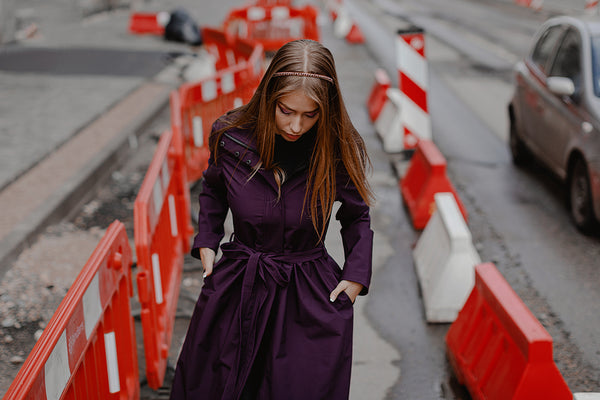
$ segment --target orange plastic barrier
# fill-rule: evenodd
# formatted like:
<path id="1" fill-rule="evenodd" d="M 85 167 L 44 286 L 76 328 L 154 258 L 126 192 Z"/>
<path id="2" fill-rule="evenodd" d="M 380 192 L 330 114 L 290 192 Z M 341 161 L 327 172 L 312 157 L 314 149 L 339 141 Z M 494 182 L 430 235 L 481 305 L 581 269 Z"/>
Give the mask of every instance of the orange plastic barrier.
<path id="1" fill-rule="evenodd" d="M 4 400 L 29 399 L 43 400 L 70 399 L 138 399 L 140 394 L 136 341 L 129 300 L 133 294 L 131 274 L 132 255 L 124 225 L 116 220 L 111 225 L 74 282 L 6 393 Z"/>
<path id="2" fill-rule="evenodd" d="M 138 295 L 140 301 L 146 363 L 146 372 L 149 388 L 158 389 L 163 382 L 172 334 L 183 266 L 184 253 L 190 248 L 189 237 L 193 231 L 190 224 L 189 194 L 186 201 L 185 194 L 188 190 L 183 162 L 183 153 L 180 132 L 176 129 L 162 134 L 156 150 L 134 204 L 134 237 L 139 271 L 137 275 Z"/>
<path id="3" fill-rule="evenodd" d="M 474 400 L 525 400 L 535 399 L 572 400 L 573 396 L 553 360 L 552 348 L 553 342 L 549 334 L 504 279 L 492 263 L 476 265 L 475 286 L 461 311 L 447 333 L 446 340 L 449 359 L 459 381 L 466 386 Z"/>
<path id="4" fill-rule="evenodd" d="M 165 26 L 168 21 L 168 18 L 166 22 L 160 21 L 161 16 L 160 13 L 141 13 L 133 13 L 130 15 L 129 28 L 129 32 L 137 34 L 146 34 L 163 35 L 165 31 Z"/>
<path id="5" fill-rule="evenodd" d="M 233 37 L 220 30 L 208 28 L 202 28 L 202 34 L 206 49 L 215 57 L 217 73 L 213 76 L 194 83 L 188 83 L 181 86 L 178 93 L 171 97 L 171 101 L 180 102 L 179 113 L 171 103 L 171 113 L 181 121 L 188 180 L 192 182 L 199 180 L 208 164 L 209 151 L 208 146 L 208 137 L 211 131 L 212 125 L 217 118 L 233 108 L 243 105 L 251 98 L 264 72 L 264 53 L 262 45 L 251 41 Z"/>
<path id="6" fill-rule="evenodd" d="M 247 7 L 231 10 L 224 23 L 224 30 L 229 33 L 238 37 L 256 40 L 264 46 L 265 51 L 275 51 L 288 41 L 304 38 L 319 41 L 320 36 L 317 21 L 318 12 L 315 7 L 307 5 L 302 8 L 297 8 L 287 5 L 252 5 Z"/>
<path id="7" fill-rule="evenodd" d="M 367 105 L 369 116 L 372 122 L 377 119 L 383 108 L 386 100 L 386 91 L 391 87 L 391 83 L 390 79 L 385 70 L 378 68 L 375 72 L 375 82 L 367 101 Z"/>
<path id="8" fill-rule="evenodd" d="M 449 192 L 453 194 L 465 221 L 467 221 L 467 213 L 465 208 L 457 194 L 453 186 L 446 175 L 446 161 L 444 157 L 431 140 L 422 139 L 418 141 L 416 149 L 412 157 L 406 174 L 399 184 L 402 196 L 411 216 L 413 225 L 415 229 L 423 229 L 426 225 L 435 210 L 434 194 L 440 192 Z"/>

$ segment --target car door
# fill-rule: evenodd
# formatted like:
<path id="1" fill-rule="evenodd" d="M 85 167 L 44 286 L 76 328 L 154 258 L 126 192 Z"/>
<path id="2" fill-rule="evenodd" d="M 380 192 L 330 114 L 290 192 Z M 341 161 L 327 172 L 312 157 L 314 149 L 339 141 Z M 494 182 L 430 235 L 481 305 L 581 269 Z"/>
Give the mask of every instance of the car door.
<path id="1" fill-rule="evenodd" d="M 579 32 L 573 28 L 568 28 L 558 47 L 549 73 L 549 77 L 566 77 L 573 81 L 575 88 L 575 96 L 562 96 L 554 94 L 547 90 L 542 98 L 542 104 L 545 109 L 543 125 L 545 129 L 539 131 L 539 144 L 544 160 L 548 166 L 561 176 L 565 174 L 566 153 L 569 143 L 573 136 L 578 134 L 581 129 L 581 115 L 576 98 L 581 95 L 583 89 L 582 84 L 582 42 Z"/>
<path id="2" fill-rule="evenodd" d="M 555 53 L 555 50 L 564 34 L 564 27 L 561 25 L 554 25 L 549 27 L 542 33 L 534 46 L 530 56 L 526 61 L 526 66 L 525 73 L 517 75 L 517 96 L 519 100 L 520 116 L 522 120 L 523 133 L 522 138 L 537 156 L 540 151 L 540 145 L 539 141 L 543 139 L 543 135 L 539 132 L 546 128 L 541 126 L 544 119 L 545 111 L 543 101 L 546 91 L 546 78 Z"/>

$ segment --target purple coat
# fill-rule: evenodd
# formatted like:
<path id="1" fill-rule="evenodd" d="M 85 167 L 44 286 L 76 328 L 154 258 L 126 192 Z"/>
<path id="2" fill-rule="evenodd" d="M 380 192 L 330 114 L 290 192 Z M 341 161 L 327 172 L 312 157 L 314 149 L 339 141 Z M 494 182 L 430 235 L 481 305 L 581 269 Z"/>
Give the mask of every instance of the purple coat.
<path id="1" fill-rule="evenodd" d="M 202 247 L 217 249 L 224 234 L 223 225 L 228 209 L 232 211 L 235 239 L 221 246 L 223 256 L 215 265 L 212 274 L 205 279 L 177 365 L 170 399 L 265 399 L 339 400 L 348 398 L 352 363 L 353 306 L 348 296 L 343 292 L 333 304 L 328 296 L 342 278 L 364 285 L 363 294 L 367 293 L 371 277 L 373 233 L 370 227 L 369 210 L 344 170 L 337 174 L 336 200 L 342 203 L 335 217 L 340 221 L 345 258 L 342 270 L 330 256 L 318 238 L 307 210 L 302 211 L 306 188 L 306 171 L 294 175 L 283 184 L 279 201 L 273 172 L 261 169 L 250 179 L 251 170 L 259 160 L 250 130 L 230 129 L 223 135 L 219 144 L 218 163 L 212 157 L 204 174 L 203 191 L 200 196 L 199 232 L 195 238 L 192 254 L 198 257 L 198 249 Z M 221 126 L 218 120 L 213 127 L 213 131 Z"/>

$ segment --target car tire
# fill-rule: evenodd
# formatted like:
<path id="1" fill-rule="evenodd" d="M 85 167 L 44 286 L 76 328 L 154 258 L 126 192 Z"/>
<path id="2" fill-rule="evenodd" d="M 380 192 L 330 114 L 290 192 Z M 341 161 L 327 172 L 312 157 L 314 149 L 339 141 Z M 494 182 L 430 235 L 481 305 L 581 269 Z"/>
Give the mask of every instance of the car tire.
<path id="1" fill-rule="evenodd" d="M 590 182 L 586 162 L 579 157 L 573 165 L 568 182 L 569 184 L 569 203 L 571 216 L 576 226 L 582 233 L 589 234 L 594 230 L 597 224 L 594 213 L 592 199 Z"/>
<path id="2" fill-rule="evenodd" d="M 530 163 L 531 159 L 531 155 L 527 148 L 525 144 L 520 137 L 516 126 L 516 122 L 514 118 L 511 118 L 510 121 L 509 144 L 512 157 L 513 164 L 517 166 L 521 167 L 525 166 Z"/>

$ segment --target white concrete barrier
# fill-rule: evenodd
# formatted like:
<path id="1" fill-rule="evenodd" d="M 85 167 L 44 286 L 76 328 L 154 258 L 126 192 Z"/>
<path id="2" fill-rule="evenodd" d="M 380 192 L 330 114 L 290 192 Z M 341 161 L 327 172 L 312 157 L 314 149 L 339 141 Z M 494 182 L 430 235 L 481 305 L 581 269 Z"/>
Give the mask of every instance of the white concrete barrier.
<path id="1" fill-rule="evenodd" d="M 395 88 L 390 88 L 386 90 L 386 99 L 382 109 L 374 123 L 376 132 L 382 141 L 384 150 L 390 153 L 399 152 L 405 149 L 404 142 L 404 129 L 401 117 L 401 111 L 402 95 L 399 89 Z"/>
<path id="2" fill-rule="evenodd" d="M 474 284 L 474 269 L 481 261 L 471 241 L 471 234 L 461 213 L 452 193 L 438 193 L 434 195 L 436 209 L 419 239 L 413 252 L 413 258 L 421 289 L 427 321 L 435 323 L 449 323 L 454 321 L 458 313 L 462 308 Z"/>
<path id="3" fill-rule="evenodd" d="M 574 400 L 600 400 L 600 393 L 575 393 L 574 396 Z"/>

